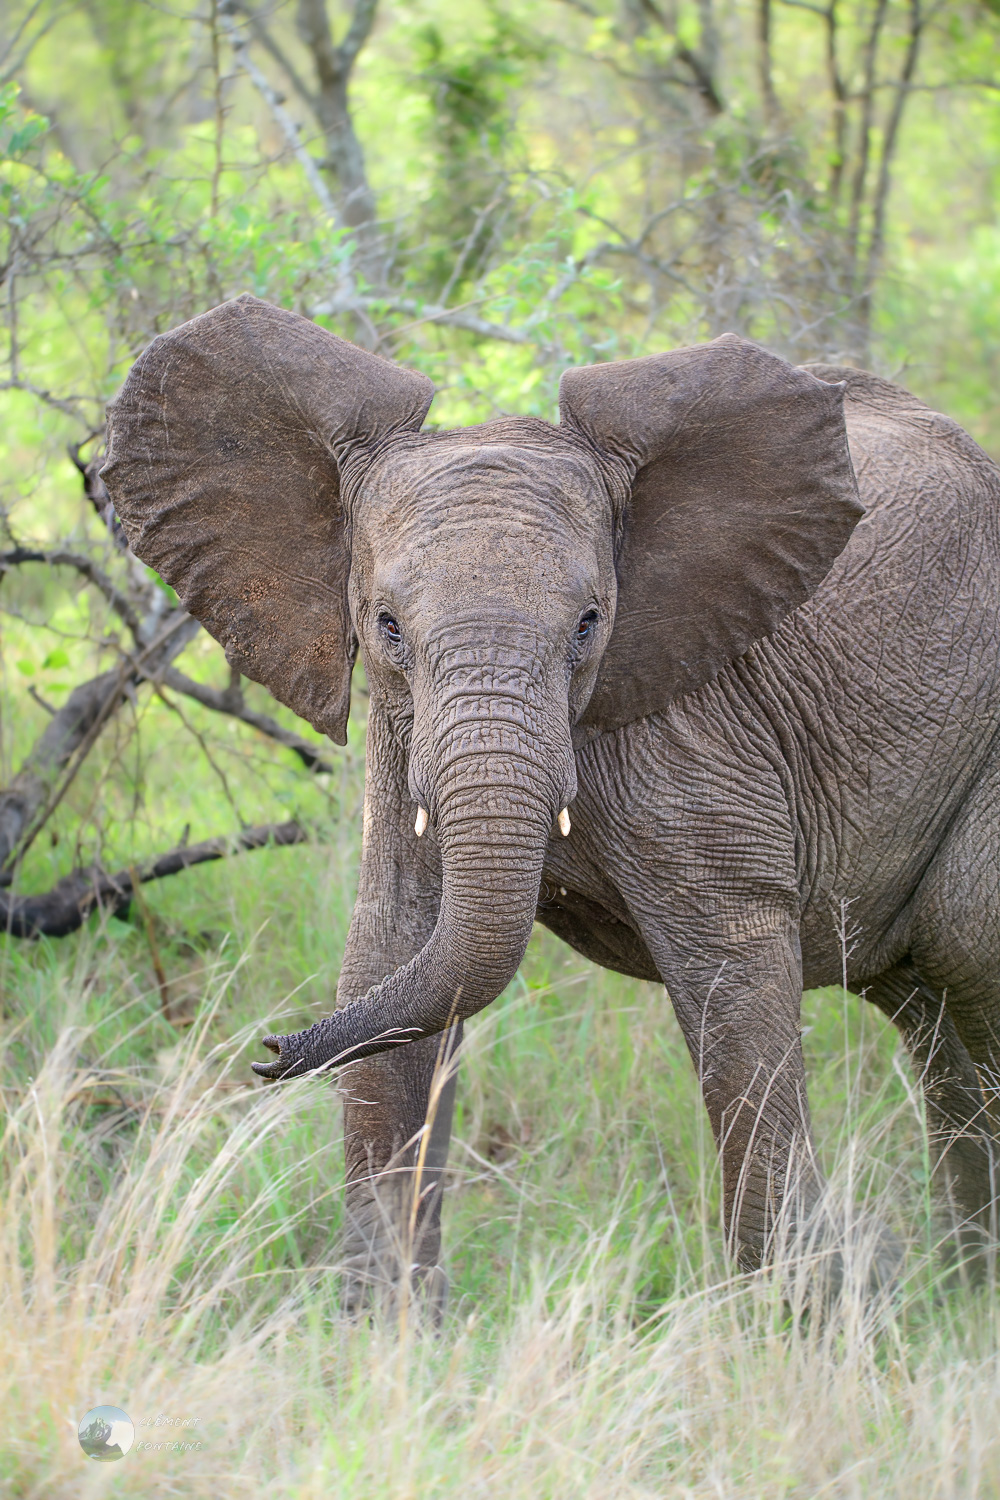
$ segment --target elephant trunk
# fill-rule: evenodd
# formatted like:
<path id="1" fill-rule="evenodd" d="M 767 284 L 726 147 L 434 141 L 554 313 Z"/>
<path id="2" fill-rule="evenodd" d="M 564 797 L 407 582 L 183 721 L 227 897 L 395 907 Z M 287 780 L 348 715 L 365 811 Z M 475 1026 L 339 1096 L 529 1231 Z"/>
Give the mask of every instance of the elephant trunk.
<path id="1" fill-rule="evenodd" d="M 349 1062 L 446 1029 L 452 1023 L 470 1017 L 497 998 L 515 974 L 523 956 L 534 921 L 546 847 L 557 816 L 576 787 L 567 724 L 559 746 L 525 743 L 524 720 L 514 728 L 509 719 L 482 718 L 482 699 L 477 700 L 478 721 L 452 722 L 449 733 L 433 747 L 434 789 L 428 800 L 442 858 L 442 894 L 437 926 L 423 949 L 408 963 L 360 997 L 298 1034 L 265 1037 L 264 1044 L 279 1055 L 273 1064 L 252 1064 L 257 1073 L 272 1080 Z"/>

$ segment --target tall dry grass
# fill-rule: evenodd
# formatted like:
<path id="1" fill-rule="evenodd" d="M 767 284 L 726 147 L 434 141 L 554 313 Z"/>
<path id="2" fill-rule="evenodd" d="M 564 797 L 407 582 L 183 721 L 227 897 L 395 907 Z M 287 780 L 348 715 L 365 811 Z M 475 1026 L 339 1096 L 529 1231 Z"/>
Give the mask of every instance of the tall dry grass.
<path id="1" fill-rule="evenodd" d="M 310 1079 L 278 1089 L 249 1086 L 247 1059 L 268 1013 L 313 1014 L 324 1002 L 304 981 L 305 932 L 318 949 L 340 942 L 351 882 L 337 858 L 286 850 L 156 895 L 164 951 L 201 994 L 193 1026 L 180 1034 L 163 1022 L 139 932 L 112 922 L 68 945 L 15 949 L 0 969 L 7 1018 L 0 1337 L 3 1490 L 14 1496 L 88 1496 L 489 1497 L 979 1497 L 1000 1493 L 1000 1378 L 995 1294 L 950 1284 L 938 1261 L 918 1098 L 890 1031 L 857 1001 L 832 992 L 806 998 L 814 1110 L 836 1204 L 856 1206 L 845 1234 L 856 1264 L 855 1284 L 825 1319 L 803 1313 L 804 1272 L 791 1262 L 758 1277 L 735 1277 L 723 1259 L 716 1167 L 690 1067 L 662 993 L 591 969 L 540 935 L 515 986 L 473 1029 L 463 1066 L 456 1145 L 445 1208 L 453 1300 L 438 1338 L 393 1323 L 353 1326 L 338 1312 L 336 1252 L 341 1192 L 339 1122 L 327 1085 Z M 134 1418 L 197 1419 L 197 1426 L 140 1428 L 139 1438 L 162 1445 L 107 1465 L 85 1460 L 75 1437 L 80 1416 L 100 1401 L 123 1406 Z M 862 1296 L 869 1217 L 876 1210 L 908 1240 L 900 1291 L 878 1307 Z M 193 960 L 175 936 L 209 914 L 230 936 Z M 258 918 L 301 890 L 306 862 L 310 915 L 303 926 Z"/>

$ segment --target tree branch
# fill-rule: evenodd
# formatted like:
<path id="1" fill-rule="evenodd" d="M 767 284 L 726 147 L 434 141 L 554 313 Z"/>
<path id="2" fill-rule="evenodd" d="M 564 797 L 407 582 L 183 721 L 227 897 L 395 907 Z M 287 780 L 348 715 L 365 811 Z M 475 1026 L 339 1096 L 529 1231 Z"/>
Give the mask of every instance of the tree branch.
<path id="1" fill-rule="evenodd" d="M 357 295 L 346 297 L 336 297 L 314 304 L 310 311 L 310 316 L 337 316 L 348 312 L 395 311 L 415 315 L 416 322 L 408 327 L 427 322 L 441 323 L 487 337 L 510 343 L 523 344 L 534 342 L 528 333 L 516 328 L 490 322 L 460 309 L 450 309 L 431 303 L 422 304 L 411 298 L 383 297 Z"/>
<path id="2" fill-rule="evenodd" d="M 872 230 L 868 250 L 862 305 L 865 329 L 870 325 L 870 306 L 874 283 L 879 271 L 884 246 L 886 213 L 891 182 L 891 167 L 904 108 L 911 89 L 918 61 L 925 18 L 922 14 L 920 0 L 909 0 L 909 31 L 907 48 L 889 118 L 885 129 L 872 217 Z"/>
<path id="3" fill-rule="evenodd" d="M 101 470 L 106 460 L 106 453 L 102 450 L 88 460 L 82 459 L 81 452 L 84 446 L 95 437 L 103 435 L 104 429 L 103 425 L 82 442 L 69 445 L 67 449 L 68 456 L 82 477 L 85 495 L 104 524 L 119 551 L 129 553 L 128 543 L 122 525 L 116 514 L 108 491 L 101 475 Z"/>
<path id="4" fill-rule="evenodd" d="M 19 546 L 11 550 L 0 554 L 0 579 L 9 568 L 27 563 L 40 562 L 52 566 L 67 566 L 73 568 L 89 581 L 100 592 L 126 625 L 137 642 L 141 643 L 142 631 L 142 622 L 129 599 L 118 589 L 114 583 L 87 555 L 58 549 L 47 551 L 31 549 Z"/>
<path id="5" fill-rule="evenodd" d="M 268 824 L 247 828 L 234 838 L 222 836 L 196 844 L 177 847 L 137 870 L 127 869 L 110 876 L 97 866 L 73 871 L 42 895 L 17 896 L 0 891 L 0 929 L 17 938 L 63 937 L 77 930 L 96 907 L 110 909 L 116 916 L 126 916 L 137 886 L 182 872 L 194 866 L 265 847 L 286 847 L 308 842 L 308 833 L 295 820 L 279 824 Z"/>
<path id="6" fill-rule="evenodd" d="M 0 383 L 0 392 L 11 390 L 21 391 L 31 395 L 77 421 L 84 420 L 77 407 L 89 402 L 99 407 L 104 404 L 100 398 L 94 397 L 72 396 L 61 398 L 57 397 L 50 391 L 36 386 L 19 378 L 13 378 Z"/>
<path id="7" fill-rule="evenodd" d="M 888 0 L 876 0 L 876 5 L 864 52 L 864 82 L 861 94 L 862 110 L 858 141 L 858 157 L 853 177 L 848 242 L 849 282 L 853 288 L 856 282 L 861 217 L 865 194 L 874 111 L 874 88 L 876 61 L 880 35 L 886 15 Z"/>
<path id="8" fill-rule="evenodd" d="M 219 7 L 220 23 L 228 38 L 238 65 L 245 71 L 264 100 L 283 134 L 290 149 L 302 167 L 311 188 L 327 215 L 340 227 L 345 226 L 337 205 L 321 177 L 317 160 L 305 149 L 300 137 L 301 127 L 287 112 L 279 95 L 250 56 L 248 40 L 240 32 L 233 18 L 237 0 L 221 0 Z"/>
<path id="9" fill-rule="evenodd" d="M 335 173 L 340 187 L 341 211 L 345 223 L 355 230 L 361 272 L 371 285 L 381 286 L 385 275 L 384 254 L 377 222 L 377 203 L 367 175 L 364 154 L 353 125 L 348 98 L 349 77 L 360 51 L 371 32 L 378 0 L 355 0 L 351 22 L 343 44 L 337 48 L 332 38 L 325 0 L 299 0 L 296 22 L 300 38 L 311 53 L 318 87 L 313 110 L 324 134 L 327 166 Z"/>
<path id="10" fill-rule="evenodd" d="M 180 609 L 169 615 L 165 628 L 134 662 L 126 662 L 78 686 L 47 726 L 8 787 L 0 791 L 0 867 L 9 867 L 13 856 L 21 857 L 58 805 L 103 728 L 125 698 L 128 687 L 138 682 L 142 676 L 160 674 L 200 629 L 199 623 Z M 62 783 L 57 785 L 60 774 L 64 773 Z"/>
<path id="11" fill-rule="evenodd" d="M 833 101 L 833 158 L 830 171 L 829 192 L 832 201 L 835 205 L 839 200 L 843 178 L 847 116 L 847 91 L 838 60 L 836 0 L 831 0 L 825 13 L 826 33 L 826 58 L 828 78 Z"/>
<path id="12" fill-rule="evenodd" d="M 42 23 L 33 36 L 27 39 L 15 58 L 14 49 L 41 7 L 36 3 L 30 9 L 0 61 L 0 85 L 6 84 L 17 75 L 24 66 L 34 49 L 60 19 L 59 7 L 52 7 L 52 13 Z"/>
<path id="13" fill-rule="evenodd" d="M 719 91 L 708 63 L 693 50 L 685 46 L 678 46 L 676 56 L 687 66 L 693 77 L 695 87 L 713 115 L 722 115 L 725 111 L 725 103 Z"/>
<path id="14" fill-rule="evenodd" d="M 772 24 L 771 5 L 773 0 L 757 0 L 757 20 L 758 62 L 761 91 L 765 114 L 768 121 L 772 122 L 778 118 L 780 112 L 774 87 L 771 50 Z"/>
<path id="15" fill-rule="evenodd" d="M 351 22 L 343 42 L 338 49 L 342 62 L 342 66 L 345 72 L 349 71 L 370 34 L 374 23 L 378 0 L 356 0 Z"/>
<path id="16" fill-rule="evenodd" d="M 232 11 L 238 11 L 246 18 L 253 36 L 283 71 L 298 95 L 311 109 L 315 108 L 315 95 L 264 24 L 259 14 L 244 0 L 233 0 Z"/>
<path id="17" fill-rule="evenodd" d="M 284 728 L 268 715 L 258 713 L 247 706 L 239 689 L 222 691 L 198 682 L 173 667 L 165 669 L 156 681 L 163 686 L 191 698 L 212 711 L 238 719 L 294 752 L 306 767 L 319 773 L 330 773 L 333 767 L 322 759 L 320 748 L 295 733 Z"/>

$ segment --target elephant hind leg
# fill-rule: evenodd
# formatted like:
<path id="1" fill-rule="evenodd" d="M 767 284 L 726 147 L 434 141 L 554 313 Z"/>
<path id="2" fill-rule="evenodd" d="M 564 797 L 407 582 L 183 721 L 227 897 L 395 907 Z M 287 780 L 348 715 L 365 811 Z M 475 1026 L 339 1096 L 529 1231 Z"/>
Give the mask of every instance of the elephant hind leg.
<path id="1" fill-rule="evenodd" d="M 970 1116 L 968 1134 L 972 1143 L 979 1134 L 980 1163 L 963 1206 L 970 1216 L 977 1209 L 977 1221 L 992 1250 L 1000 1239 L 997 1195 L 1000 1153 L 1000 813 L 1000 745 L 949 827 L 909 906 L 909 952 L 912 965 L 932 994 L 940 998 L 975 1074 L 983 1105 Z"/>
<path id="2" fill-rule="evenodd" d="M 934 1185 L 946 1211 L 955 1247 L 965 1255 L 979 1254 L 996 1239 L 996 1177 L 1000 1148 L 987 1109 L 975 1063 L 964 1043 L 943 995 L 931 988 L 907 959 L 867 983 L 863 992 L 897 1027 L 923 1088 Z"/>

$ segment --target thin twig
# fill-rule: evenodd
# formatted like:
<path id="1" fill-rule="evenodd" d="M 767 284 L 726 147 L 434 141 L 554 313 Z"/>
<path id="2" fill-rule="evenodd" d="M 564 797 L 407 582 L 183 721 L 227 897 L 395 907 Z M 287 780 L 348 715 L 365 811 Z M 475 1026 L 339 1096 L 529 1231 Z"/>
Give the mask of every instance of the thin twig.
<path id="1" fill-rule="evenodd" d="M 89 581 L 104 597 L 126 625 L 137 642 L 141 643 L 142 623 L 130 600 L 121 592 L 110 578 L 85 554 L 59 549 L 46 551 L 20 546 L 0 554 L 0 578 L 11 567 L 39 561 L 53 567 L 65 566 L 73 568 Z"/>
<path id="2" fill-rule="evenodd" d="M 227 715 L 247 724 L 295 753 L 306 767 L 319 773 L 330 773 L 333 767 L 322 759 L 320 748 L 293 731 L 284 728 L 268 715 L 257 712 L 246 705 L 240 692 L 222 691 L 196 681 L 173 667 L 169 667 L 159 675 L 158 681 L 174 691 L 186 695 L 212 711 Z"/>
<path id="3" fill-rule="evenodd" d="M 450 296 L 460 280 L 470 256 L 479 238 L 483 226 L 489 216 L 502 200 L 503 194 L 501 189 L 476 216 L 472 227 L 457 258 L 454 266 L 440 295 L 440 306 L 446 307 Z"/>
<path id="4" fill-rule="evenodd" d="M 29 394 L 78 421 L 85 420 L 76 406 L 88 403 L 101 407 L 105 404 L 101 397 L 77 396 L 57 397 L 50 391 L 36 386 L 32 383 L 17 377 L 0 382 L 0 392 L 11 390 L 19 391 Z"/>
<path id="5" fill-rule="evenodd" d="M 301 166 L 313 192 L 329 218 L 340 228 L 344 227 L 339 208 L 322 178 L 316 160 L 302 143 L 300 126 L 285 109 L 280 97 L 267 78 L 250 56 L 248 39 L 241 32 L 233 17 L 235 6 L 232 0 L 221 0 L 218 9 L 219 21 L 228 38 L 238 65 L 244 70 L 265 102 L 284 136 L 289 148 Z"/>
<path id="6" fill-rule="evenodd" d="M 55 766 L 65 771 L 58 787 L 42 793 L 40 805 L 32 807 L 36 820 L 24 834 L 22 820 L 16 839 L 11 839 L 6 828 L 3 846 L 8 852 L 3 873 L 9 873 L 21 860 L 64 797 L 105 725 L 118 707 L 130 681 L 136 681 L 147 665 L 159 666 L 162 653 L 169 662 L 201 627 L 185 611 L 174 612 L 156 638 L 134 660 L 126 657 L 121 665 L 75 690 L 62 713 L 72 716 L 73 700 L 82 694 L 86 699 L 83 716 L 87 726 L 77 741 L 78 724 L 70 724 L 68 741 L 73 747 L 64 760 L 62 745 L 57 748 Z M 33 782 L 32 793 L 45 783 L 30 760 L 2 796 L 2 803 L 19 804 L 26 800 L 25 788 L 18 783 Z M 46 731 L 47 735 L 55 732 L 61 715 L 57 715 Z M 8 813 L 17 809 L 0 806 L 0 812 Z"/>

